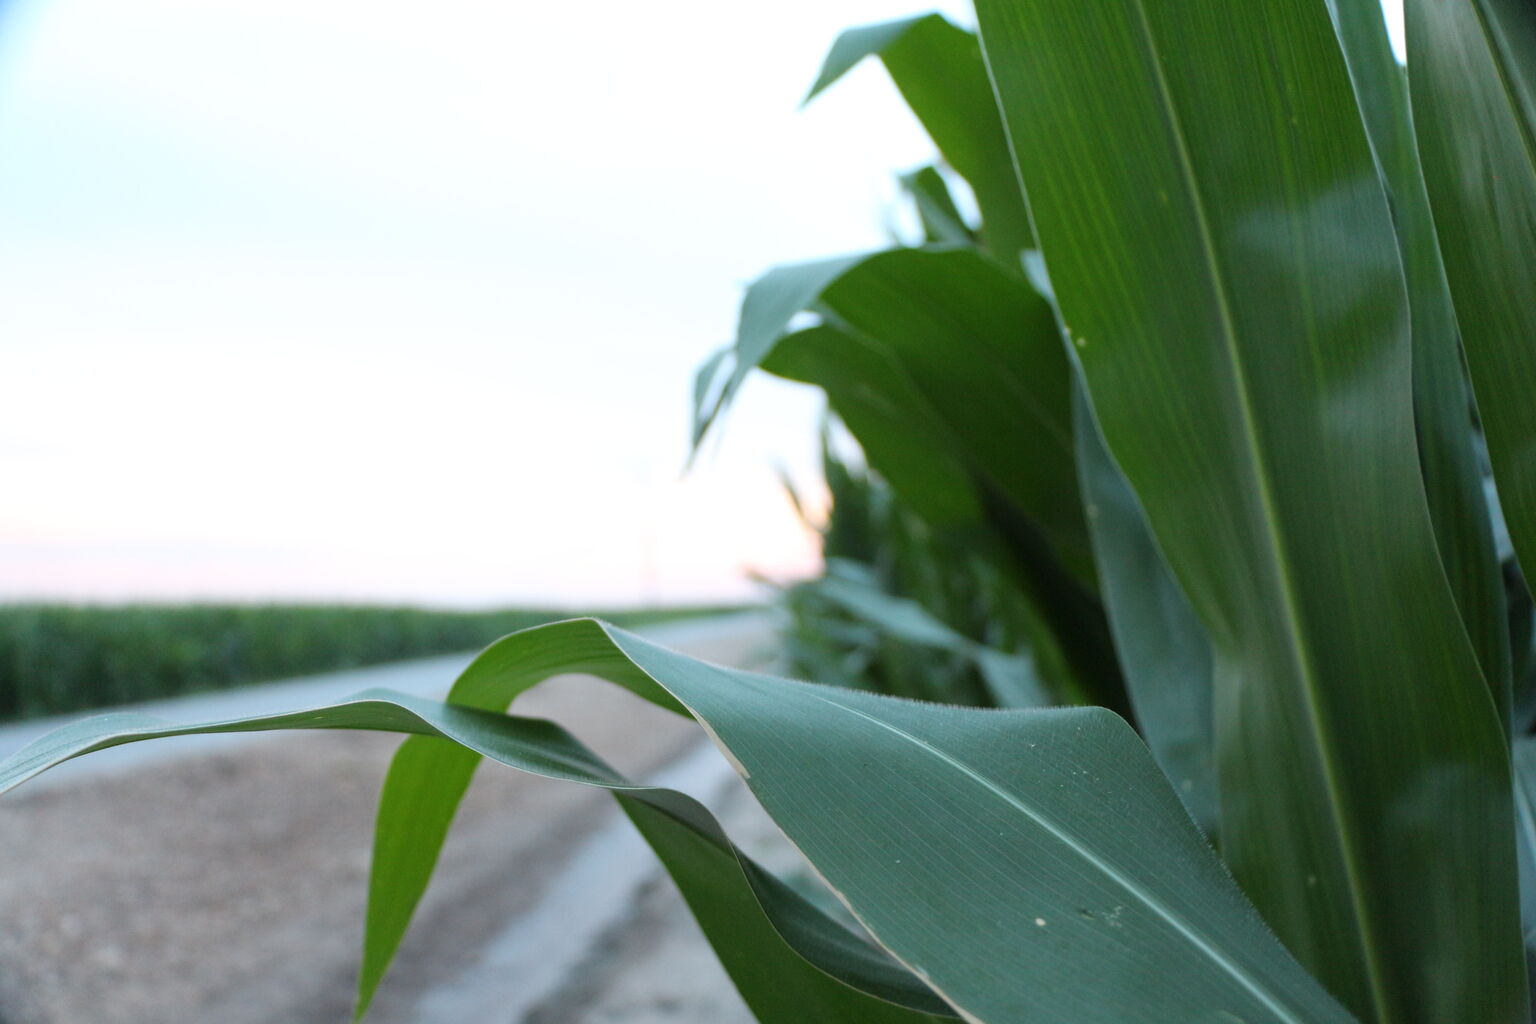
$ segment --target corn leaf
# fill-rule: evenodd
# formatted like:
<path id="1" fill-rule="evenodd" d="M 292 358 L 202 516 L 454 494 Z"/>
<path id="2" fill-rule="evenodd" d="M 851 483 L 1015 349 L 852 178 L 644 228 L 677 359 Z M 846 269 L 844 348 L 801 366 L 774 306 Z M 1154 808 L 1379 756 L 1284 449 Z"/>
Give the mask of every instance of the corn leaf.
<path id="1" fill-rule="evenodd" d="M 917 601 L 887 593 L 869 580 L 861 578 L 854 567 L 829 559 L 825 577 L 803 585 L 818 597 L 833 604 L 885 634 L 906 643 L 951 652 L 974 663 L 995 707 L 1039 707 L 1050 703 L 1049 694 L 1039 679 L 1029 653 L 1012 653 L 987 646 L 961 634 L 931 614 Z"/>
<path id="2" fill-rule="evenodd" d="M 908 379 L 908 392 L 921 396 L 931 418 L 943 424 L 955 441 L 953 456 L 1043 530 L 1054 553 L 1077 579 L 1093 587 L 1092 555 L 1081 508 L 1072 449 L 1070 371 L 1048 304 L 1021 278 L 1013 277 L 968 248 L 896 249 L 870 255 L 776 268 L 750 287 L 743 302 L 740 327 L 724 392 L 712 399 L 715 408 L 728 403 L 746 373 L 769 358 L 786 333 L 795 314 L 814 309 L 843 334 L 854 336 L 893 359 Z M 700 411 L 695 422 L 707 422 L 711 415 Z M 830 344 L 836 337 L 822 334 L 817 341 Z"/>
<path id="3" fill-rule="evenodd" d="M 1519 838 L 1519 853 L 1522 920 L 1528 948 L 1536 947 L 1536 737 L 1523 736 L 1515 739 L 1512 745 L 1512 757 L 1515 781 L 1515 801 L 1517 813 L 1517 834 Z"/>
<path id="4" fill-rule="evenodd" d="M 1105 605 L 1139 731 L 1193 817 L 1210 836 L 1217 835 L 1219 815 L 1214 765 L 1211 646 L 1199 621 L 1159 552 L 1139 502 L 1108 454 L 1084 398 L 1076 403 L 1078 459 Z"/>
<path id="5" fill-rule="evenodd" d="M 1253 915 L 1130 729 L 1103 709 L 987 711 L 930 705 L 724 669 L 679 656 L 621 631 L 583 622 L 512 635 L 487 650 L 456 683 L 452 699 L 480 708 L 500 708 L 549 674 L 591 672 L 658 701 L 683 703 L 731 757 L 762 804 L 881 944 L 941 993 L 965 1018 L 998 1023 L 1027 1019 L 1094 1021 L 1214 1019 L 1309 1022 L 1349 1019 L 1285 953 Z M 415 905 L 478 756 L 471 751 L 413 738 L 399 752 L 382 796 L 369 929 L 375 953 L 391 951 L 404 922 Z"/>
<path id="6" fill-rule="evenodd" d="M 1096 585 L 1071 446 L 1070 373 L 1050 308 L 1023 280 L 1011 278 L 972 250 L 903 250 L 881 253 L 853 264 L 827 282 L 815 305 L 831 323 L 783 336 L 767 348 L 751 343 L 766 371 L 822 387 L 875 466 L 911 506 L 939 528 L 965 532 L 1000 565 L 1006 565 L 1029 601 L 1036 624 L 1031 637 L 1038 668 L 1063 700 L 1090 701 L 1124 711 L 1125 696 L 1102 608 L 1090 588 Z M 763 280 L 777 289 L 777 271 Z"/>
<path id="7" fill-rule="evenodd" d="M 1419 162 L 1404 73 L 1392 51 L 1380 0 L 1329 0 L 1364 121 L 1391 199 L 1399 250 L 1405 274 L 1412 332 L 1414 401 L 1422 474 L 1441 558 L 1466 627 L 1500 713 L 1508 724 L 1511 700 L 1511 657 L 1504 589 L 1484 484 L 1482 460 L 1474 435 L 1470 392 L 1462 367 L 1457 324 Z"/>
<path id="8" fill-rule="evenodd" d="M 787 265 L 771 270 L 748 289 L 740 310 L 737 334 L 734 344 L 711 355 L 697 371 L 693 388 L 694 406 L 692 440 L 695 453 L 712 425 L 731 403 L 746 377 L 765 357 L 796 315 L 808 309 L 828 284 L 864 257 L 846 256 L 809 263 Z"/>
<path id="9" fill-rule="evenodd" d="M 1423 171 L 1494 474 L 1516 552 L 1529 578 L 1536 563 L 1536 403 L 1532 403 L 1528 385 L 1536 372 L 1536 200 L 1536 7 L 1527 0 L 1407 0 L 1405 7 L 1412 105 Z"/>
<path id="10" fill-rule="evenodd" d="M 358 729 L 398 732 L 433 738 L 427 749 L 485 756 L 532 774 L 610 790 L 662 860 L 692 907 L 703 910 L 697 917 L 747 1003 L 760 1018 L 838 1023 L 853 1019 L 893 1024 L 917 1024 L 953 1014 L 906 970 L 826 915 L 735 847 L 707 809 L 682 793 L 632 784 L 559 726 L 543 720 L 501 715 L 373 689 L 339 704 L 291 713 L 192 725 L 169 725 L 149 716 L 122 713 L 99 716 L 55 731 L 0 763 L 0 793 L 51 766 L 92 751 L 141 740 L 188 734 L 303 729 Z M 366 960 L 358 1012 L 361 1018 L 383 972 Z M 812 966 L 813 961 L 876 996 L 865 995 Z M 652 690 L 645 694 L 675 708 L 673 700 Z M 370 956 L 379 955 L 370 929 Z M 372 910 L 384 899 L 375 889 Z M 412 835 L 394 837 L 411 844 Z"/>
<path id="11" fill-rule="evenodd" d="M 1327 7 L 1301 0 L 1078 3 L 1074 0 L 979 0 L 982 37 L 1059 307 L 1107 446 L 1140 500 L 1159 547 L 1206 628 L 1215 652 L 1214 722 L 1223 853 L 1241 883 L 1288 946 L 1354 1012 L 1372 1021 L 1516 1021 L 1526 1010 L 1525 970 L 1519 943 L 1511 792 L 1502 728 L 1440 563 L 1420 471 L 1414 431 L 1408 306 L 1391 218 Z"/>
<path id="12" fill-rule="evenodd" d="M 973 33 L 957 27 L 936 13 L 851 29 L 839 35 L 807 97 L 808 102 L 867 57 L 879 57 L 902 95 L 936 145 L 946 162 L 972 186 L 982 218 L 982 232 L 987 249 L 1011 270 L 1018 268 L 1018 252 L 1033 245 L 1028 215 L 1013 178 L 1008 143 L 999 120 L 979 45 Z"/>
<path id="13" fill-rule="evenodd" d="M 903 188 L 911 195 L 924 231 L 925 241 L 932 244 L 976 245 L 976 238 L 960 212 L 942 174 L 936 167 L 928 166 L 900 176 L 899 180 Z"/>
<path id="14" fill-rule="evenodd" d="M 483 754 L 538 775 L 608 788 L 624 796 L 643 831 L 677 825 L 662 854 L 685 872 L 717 864 L 728 842 L 704 809 L 681 793 L 633 786 L 551 723 L 490 712 L 550 675 L 579 671 L 597 674 L 665 707 L 687 707 L 731 758 L 758 799 L 880 943 L 970 1020 L 999 1024 L 1025 1019 L 1103 1022 L 1198 1019 L 1321 1024 L 1352 1019 L 1285 952 L 1239 893 L 1132 731 L 1112 713 L 1096 708 L 1002 711 L 932 705 L 720 668 L 675 653 L 589 619 L 514 633 L 486 650 L 454 685 L 458 706 L 375 692 L 338 705 L 232 722 L 168 727 L 139 715 L 105 716 L 61 729 L 0 764 L 0 791 L 64 760 L 98 749 L 158 736 L 287 728 L 361 728 L 413 733 L 393 764 L 383 793 L 371 899 L 390 903 L 390 914 L 370 916 L 370 934 L 385 921 L 403 926 L 422 890 L 468 777 Z M 850 946 L 846 929 L 830 948 L 806 941 L 799 950 L 905 999 L 914 983 L 892 982 L 887 962 Z M 840 1018 L 781 1001 L 762 1016 L 774 1022 L 911 1020 L 911 1014 L 865 998 Z M 800 935 L 809 903 L 773 920 L 787 937 Z M 736 877 L 759 882 L 756 866 L 738 859 Z M 771 906 L 784 888 L 753 888 Z M 689 895 L 722 910 L 703 885 Z M 823 917 L 812 917 L 811 934 L 821 939 Z"/>
<path id="15" fill-rule="evenodd" d="M 895 359 L 876 344 L 825 323 L 783 336 L 763 360 L 762 367 L 777 376 L 822 388 L 832 409 L 859 441 L 869 465 L 876 469 L 918 514 L 938 529 L 977 529 L 985 512 L 970 472 L 953 456 L 957 443 Z"/>

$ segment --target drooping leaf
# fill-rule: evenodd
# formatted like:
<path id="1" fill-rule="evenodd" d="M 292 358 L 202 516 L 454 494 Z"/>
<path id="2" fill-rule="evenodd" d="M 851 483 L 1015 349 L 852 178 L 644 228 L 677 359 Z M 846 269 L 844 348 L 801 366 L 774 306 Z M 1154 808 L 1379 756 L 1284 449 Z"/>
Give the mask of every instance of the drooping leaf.
<path id="1" fill-rule="evenodd" d="M 1076 402 L 1077 452 L 1103 597 L 1139 731 L 1194 818 L 1210 836 L 1217 835 L 1219 814 L 1214 765 L 1211 648 L 1200 622 L 1160 554 L 1138 500 L 1111 459 L 1083 399 Z"/>
<path id="2" fill-rule="evenodd" d="M 731 402 L 748 374 L 761 362 L 797 314 L 808 309 L 829 283 L 864 257 L 856 255 L 777 267 L 753 283 L 742 301 L 735 345 L 710 357 L 697 373 L 694 386 L 693 445 L 696 450 L 713 423 Z"/>
<path id="3" fill-rule="evenodd" d="M 1107 445 L 1144 508 L 1155 539 L 1213 642 L 1215 734 L 1223 855 L 1287 945 L 1354 1011 L 1369 1019 L 1404 1021 L 1516 1020 L 1526 1011 L 1525 969 L 1519 946 L 1509 773 L 1500 724 L 1440 564 L 1420 472 L 1414 430 L 1408 309 L 1392 220 L 1326 6 L 1294 0 L 1078 3 L 1073 0 L 979 0 L 982 36 L 1052 284 Z"/>
<path id="4" fill-rule="evenodd" d="M 573 671 L 595 673 L 665 706 L 685 706 L 728 754 L 762 804 L 880 943 L 969 1019 L 994 1024 L 1034 1018 L 1091 1024 L 1196 1019 L 1323 1024 L 1351 1019 L 1274 940 L 1194 827 L 1134 733 L 1116 715 L 1098 708 L 1010 711 L 953 708 L 830 688 L 712 666 L 587 619 L 515 633 L 487 649 L 455 683 L 458 706 L 378 694 L 331 707 L 237 722 L 165 728 L 137 717 L 109 716 L 56 732 L 0 766 L 0 788 L 93 749 L 164 735 L 280 728 L 370 728 L 415 733 L 398 754 L 384 791 L 372 897 L 413 908 L 470 773 L 483 753 L 525 770 L 615 790 L 661 813 L 642 812 L 644 829 L 678 821 L 696 838 L 723 845 L 704 810 L 682 794 L 627 785 L 551 723 L 491 713 L 542 678 Z M 877 974 L 903 998 L 910 990 L 867 951 L 855 971 L 840 944 L 821 955 L 862 980 Z M 802 902 L 793 916 L 774 918 L 788 936 L 811 907 Z M 842 1020 L 883 1020 L 863 1014 L 883 1005 L 868 1001 Z M 771 906 L 783 889 L 753 890 Z M 670 848 L 673 863 L 701 864 Z"/>
<path id="5" fill-rule="evenodd" d="M 758 1021 L 819 1021 L 840 1024 L 853 1020 L 875 1024 L 938 1024 L 955 1016 L 942 1002 L 915 983 L 908 972 L 868 946 L 865 940 L 840 927 L 798 892 L 730 846 L 723 834 L 713 841 L 695 823 L 681 822 L 655 803 L 616 792 L 618 802 L 671 876 L 723 966 Z M 837 982 L 811 964 L 856 965 L 858 983 L 874 997 Z M 912 1003 L 929 1007 L 931 1014 L 910 1008 Z M 773 907 L 771 917 L 763 913 L 763 904 Z M 740 884 L 744 871 L 751 884 Z"/>
<path id="6" fill-rule="evenodd" d="M 1525 0 L 1407 0 L 1405 7 L 1412 109 L 1424 175 L 1494 474 L 1517 555 L 1529 575 L 1536 558 L 1536 404 L 1530 400 L 1530 384 L 1536 374 L 1536 216 L 1536 6 Z"/>
<path id="7" fill-rule="evenodd" d="M 999 120 L 979 45 L 973 33 L 957 27 L 938 14 L 927 15 L 846 30 L 835 42 L 807 98 L 808 102 L 867 57 L 879 57 L 905 100 L 933 140 L 946 162 L 970 184 L 981 212 L 985 245 L 1010 271 L 1018 266 L 1018 252 L 1033 245 L 1028 216 L 1014 181 L 1008 143 Z"/>
<path id="8" fill-rule="evenodd" d="M 1102 608 L 1089 587 L 1096 585 L 1071 448 L 1070 377 L 1050 309 L 1026 283 L 1003 274 L 974 252 L 951 250 L 896 250 L 869 257 L 826 285 L 816 304 L 833 322 L 781 337 L 761 358 L 765 370 L 821 387 L 877 468 L 909 504 L 941 529 L 966 532 L 978 552 L 1009 568 L 1034 613 L 1031 641 L 1037 665 L 1061 700 L 1094 702 L 1125 712 L 1125 696 Z"/>
<path id="9" fill-rule="evenodd" d="M 121 713 L 100 716 L 56 730 L 0 763 L 0 793 L 53 765 L 86 753 L 130 742 L 176 735 L 293 729 L 359 729 L 408 733 L 429 739 L 427 748 L 488 757 L 525 772 L 610 790 L 658 854 L 691 905 L 746 1002 L 761 1019 L 818 1021 L 833 1024 L 865 1019 L 886 1024 L 921 1024 L 939 1019 L 898 1002 L 952 1017 L 945 1006 L 899 965 L 830 918 L 735 847 L 710 813 L 693 799 L 677 791 L 634 785 L 556 724 L 542 720 L 502 715 L 373 689 L 337 705 L 222 722 L 172 726 L 146 715 Z M 377 911 L 394 896 L 375 890 L 371 902 L 370 955 L 365 960 L 358 1014 L 361 1018 L 382 974 L 376 937 Z M 867 996 L 812 966 L 817 963 L 877 996 Z M 645 695 L 675 709 L 675 701 L 652 685 Z M 408 832 L 392 837 L 410 846 L 414 837 Z M 379 837 L 387 852 L 389 837 Z"/>
<path id="10" fill-rule="evenodd" d="M 974 235 L 957 206 L 940 171 L 929 165 L 899 177 L 902 186 L 913 198 L 927 242 L 933 244 L 974 245 L 976 241 Z"/>
<path id="11" fill-rule="evenodd" d="M 1213 1019 L 1307 1022 L 1348 1019 L 1291 960 L 1250 912 L 1137 739 L 1113 714 L 1101 710 L 985 711 L 928 705 L 724 669 L 682 657 L 618 630 L 580 623 L 512 635 L 486 651 L 455 685 L 452 700 L 497 709 L 546 676 L 575 670 L 596 674 L 653 699 L 682 701 L 730 755 L 763 805 L 875 937 L 969 1019 L 1001 1024 L 1021 1019 L 1095 1021 Z M 412 740 L 398 754 L 383 795 L 373 897 L 389 903 L 389 914 L 371 917 L 370 933 L 386 920 L 402 925 L 420 893 L 477 757 L 446 745 Z"/>
<path id="12" fill-rule="evenodd" d="M 814 308 L 844 335 L 856 337 L 895 362 L 907 379 L 907 390 L 921 396 L 929 414 L 954 438 L 953 460 L 984 480 L 1046 533 L 1052 552 L 1084 585 L 1096 586 L 1073 462 L 1069 370 L 1049 306 L 1025 281 L 1008 274 L 971 249 L 897 249 L 860 257 L 778 268 L 754 283 L 746 294 L 730 377 L 716 405 L 726 403 L 748 371 L 769 359 L 796 313 Z M 835 335 L 820 335 L 817 342 L 832 345 Z M 846 380 L 847 388 L 864 384 L 857 377 Z"/>
<path id="13" fill-rule="evenodd" d="M 826 393 L 830 407 L 859 441 L 867 460 L 908 502 L 912 508 L 939 529 L 967 527 L 982 520 L 981 502 L 970 475 L 953 455 L 956 443 L 945 426 L 932 412 L 899 363 L 890 354 L 862 338 L 825 324 L 783 336 L 763 361 L 763 368 L 786 379 L 818 386 Z"/>

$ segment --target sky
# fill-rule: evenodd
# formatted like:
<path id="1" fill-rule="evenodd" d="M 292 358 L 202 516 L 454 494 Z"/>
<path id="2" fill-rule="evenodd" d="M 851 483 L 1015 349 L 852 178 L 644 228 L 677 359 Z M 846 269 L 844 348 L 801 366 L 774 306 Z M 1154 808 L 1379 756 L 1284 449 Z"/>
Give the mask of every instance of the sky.
<path id="1" fill-rule="evenodd" d="M 881 247 L 898 212 L 894 175 L 934 156 L 878 66 L 866 66 L 803 111 L 797 105 L 840 29 L 936 8 L 968 22 L 965 4 L 912 0 L 784 0 L 772 6 L 681 0 L 664 4 L 355 0 L 14 0 L 0 6 L 0 300 L 6 372 L 0 378 L 0 600 L 364 600 L 466 606 L 554 602 L 573 605 L 739 599 L 755 593 L 750 573 L 785 579 L 814 571 L 817 544 L 781 492 L 780 468 L 815 497 L 817 397 L 792 385 L 756 378 L 693 470 L 686 475 L 688 388 L 696 364 L 732 335 L 741 287 L 771 265 Z"/>

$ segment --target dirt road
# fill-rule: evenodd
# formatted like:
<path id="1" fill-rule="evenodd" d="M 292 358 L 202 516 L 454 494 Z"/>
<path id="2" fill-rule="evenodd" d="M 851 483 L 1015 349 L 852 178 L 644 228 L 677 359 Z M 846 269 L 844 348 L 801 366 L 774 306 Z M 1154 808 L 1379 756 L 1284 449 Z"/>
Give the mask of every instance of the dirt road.
<path id="1" fill-rule="evenodd" d="M 0 876 L 0 1021 L 4 1024 L 272 1024 L 336 1024 L 348 1020 L 361 932 L 374 800 L 396 738 L 371 733 L 283 735 L 144 761 L 0 797 L 0 842 L 7 864 Z M 604 825 L 611 807 L 603 794 L 532 778 L 491 765 L 477 776 L 429 893 L 370 1019 L 385 1024 L 415 1020 L 419 999 L 452 980 L 468 958 L 521 913 L 559 876 L 574 845 Z M 648 775 L 697 743 L 697 727 L 594 680 L 573 678 L 546 685 L 518 703 L 521 713 L 557 719 L 629 774 Z M 651 633 L 663 642 L 722 663 L 744 663 L 765 650 L 768 625 L 760 618 L 736 618 L 708 627 L 688 623 Z M 190 706 L 182 719 L 203 717 Z"/>

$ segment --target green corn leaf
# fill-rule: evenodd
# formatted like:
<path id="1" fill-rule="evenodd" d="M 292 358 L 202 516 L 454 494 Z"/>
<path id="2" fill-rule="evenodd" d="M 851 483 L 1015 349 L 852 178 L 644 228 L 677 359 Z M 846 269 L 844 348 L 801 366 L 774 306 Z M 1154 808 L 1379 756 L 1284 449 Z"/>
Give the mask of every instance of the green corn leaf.
<path id="1" fill-rule="evenodd" d="M 972 186 L 982 218 L 982 231 L 987 249 L 1011 270 L 1017 268 L 1019 252 L 1033 245 L 1027 212 L 1014 182 L 1008 144 L 999 119 L 975 34 L 957 27 L 936 13 L 851 29 L 839 35 L 807 97 L 808 102 L 867 57 L 879 57 L 905 100 L 933 140 L 946 162 Z"/>
<path id="2" fill-rule="evenodd" d="M 825 324 L 781 337 L 761 366 L 778 377 L 822 387 L 832 409 L 859 441 L 869 465 L 875 468 L 919 515 L 940 530 L 973 528 L 982 521 L 983 510 L 970 473 L 953 456 L 956 443 L 892 355 L 866 340 Z"/>
<path id="3" fill-rule="evenodd" d="M 900 966 L 837 923 L 736 848 L 706 809 L 682 793 L 632 784 L 553 722 L 491 713 L 373 689 L 337 705 L 231 721 L 177 726 L 141 714 L 107 714 L 59 729 L 0 763 L 0 793 L 69 758 L 124 743 L 177 735 L 297 729 L 358 729 L 399 732 L 434 738 L 427 748 L 476 757 L 483 756 L 537 775 L 611 790 L 671 873 L 748 1004 L 761 1019 L 819 1021 L 832 1024 L 865 1019 L 882 1024 L 918 1024 L 939 1019 L 922 1010 L 952 1017 L 946 1006 Z M 375 939 L 378 918 L 372 917 L 357 1016 L 362 1016 L 382 974 Z M 670 697 L 642 686 L 648 696 L 676 708 Z M 395 850 L 382 835 L 376 858 Z M 811 965 L 813 961 L 850 983 L 844 985 Z M 374 892 L 371 911 L 390 898 Z M 392 837 L 410 846 L 414 837 L 408 833 Z M 877 994 L 872 999 L 849 985 Z"/>
<path id="4" fill-rule="evenodd" d="M 976 245 L 976 238 L 959 210 L 943 176 L 937 168 L 928 166 L 898 177 L 902 187 L 912 196 L 927 242 L 933 244 Z"/>
<path id="5" fill-rule="evenodd" d="M 1372 1021 L 1507 1021 L 1526 1013 L 1508 762 L 1500 723 L 1440 564 L 1419 466 L 1413 416 L 1408 306 L 1392 220 L 1327 7 L 1298 0 L 1079 3 L 1075 0 L 979 0 L 981 33 L 1051 282 L 1107 446 L 1141 502 L 1155 538 L 1213 643 L 1215 735 L 1223 855 L 1289 948 L 1353 1011 Z"/>
<path id="6" fill-rule="evenodd" d="M 680 873 L 707 870 L 727 843 L 705 810 L 684 795 L 627 784 L 552 723 L 492 713 L 547 676 L 576 671 L 595 673 L 665 707 L 686 706 L 730 757 L 755 795 L 880 943 L 972 1021 L 1067 1020 L 1080 1024 L 1189 1020 L 1339 1024 L 1352 1020 L 1285 952 L 1237 890 L 1132 731 L 1112 713 L 1096 708 L 1013 711 L 963 709 L 842 690 L 708 665 L 589 619 L 514 633 L 486 650 L 455 683 L 455 705 L 376 693 L 312 711 L 196 726 L 165 727 L 139 716 L 107 716 L 60 730 L 0 765 L 0 789 L 89 750 L 166 735 L 289 728 L 366 728 L 414 733 L 398 754 L 383 792 L 371 900 L 391 903 L 390 914 L 370 916 L 371 949 L 393 950 L 374 933 L 384 920 L 402 927 L 426 883 L 455 807 L 482 754 L 536 774 L 613 789 L 624 796 L 642 831 L 672 827 L 661 853 Z M 850 953 L 846 930 L 830 949 L 805 941 L 796 948 L 860 976 L 881 978 L 891 995 L 910 994 L 870 952 Z M 762 1019 L 781 1024 L 811 1020 L 884 1021 L 887 1004 L 866 1000 L 843 1016 L 802 1015 L 804 1003 L 765 1009 Z M 774 921 L 786 936 L 798 935 L 808 903 Z M 759 880 L 751 862 L 738 861 L 737 877 Z M 754 889 L 769 907 L 784 889 Z M 710 900 L 710 889 L 700 885 L 689 898 Z"/>
<path id="7" fill-rule="evenodd" d="M 1219 815 L 1213 755 L 1212 652 L 1205 632 L 1161 555 L 1136 496 L 1112 461 L 1083 398 L 1076 403 L 1078 459 L 1105 605 L 1139 731 L 1194 818 L 1210 836 L 1217 835 Z"/>
<path id="8" fill-rule="evenodd" d="M 865 257 L 857 255 L 776 267 L 752 284 L 743 299 L 734 346 L 711 355 L 697 372 L 693 390 L 694 409 L 692 439 L 695 452 L 712 425 L 730 404 L 747 376 L 766 356 L 797 314 L 809 309 L 828 284 Z"/>
<path id="9" fill-rule="evenodd" d="M 1495 701 L 1507 725 L 1511 701 L 1510 647 L 1503 584 L 1471 415 L 1471 397 L 1462 366 L 1457 325 L 1417 152 L 1404 72 L 1393 55 L 1380 0 L 1329 0 L 1368 134 L 1390 195 L 1407 288 L 1413 341 L 1415 413 L 1425 487 L 1442 562 Z"/>
<path id="10" fill-rule="evenodd" d="M 1536 737 L 1522 736 L 1515 739 L 1512 745 L 1519 852 L 1522 923 L 1528 946 L 1536 946 L 1536 899 Z"/>
<path id="11" fill-rule="evenodd" d="M 1045 424 L 1035 410 L 1054 405 L 1057 387 L 1070 397 L 1065 363 L 1047 306 L 1025 333 L 1014 333 L 1008 295 L 1026 291 L 1031 304 L 1039 299 L 1027 286 L 1001 275 L 973 253 L 899 250 L 869 259 L 879 287 L 864 290 L 865 277 L 854 278 L 851 291 L 857 301 L 843 302 L 840 279 L 822 292 L 821 308 L 844 313 L 864 328 L 823 325 L 781 337 L 763 358 L 762 368 L 786 378 L 818 385 L 863 447 L 870 462 L 912 507 L 939 529 L 968 537 L 977 550 L 1008 566 L 1032 610 L 1031 644 L 1041 673 L 1061 700 L 1125 708 L 1124 692 L 1101 605 L 1083 584 L 1093 571 L 1075 477 L 1063 482 L 1058 473 L 1058 456 L 1072 457 L 1060 448 L 1054 408 Z M 967 279 L 988 307 L 985 318 L 939 320 L 960 306 L 962 292 L 949 292 L 945 281 L 975 273 Z M 1031 501 L 1037 495 L 1044 500 L 1037 511 L 1056 516 L 1057 530 L 1042 532 L 1012 501 Z M 1018 386 L 1007 390 L 1005 402 L 976 399 L 1010 376 Z M 1010 479 L 1019 485 L 1002 495 L 985 477 L 984 465 L 991 465 L 993 480 Z M 885 273 L 896 262 L 908 264 L 900 275 Z M 923 276 L 932 267 L 946 268 L 949 274 Z M 914 305 L 925 309 L 921 317 L 907 316 Z M 1024 445 L 1009 445 L 1009 438 L 1027 439 Z M 885 299 L 903 291 L 906 300 Z"/>
<path id="12" fill-rule="evenodd" d="M 650 801 L 615 793 L 623 810 L 667 869 L 725 969 L 757 1019 L 763 1021 L 892 1024 L 931 1024 L 954 1019 L 954 1014 L 897 965 L 873 953 L 864 941 L 832 922 L 803 897 L 729 845 L 679 821 Z M 886 1003 L 838 983 L 811 965 L 811 961 L 831 965 L 860 964 L 859 985 L 893 1002 Z M 933 1014 L 907 1008 L 913 1003 L 933 1009 Z M 763 903 L 773 907 L 772 920 L 761 911 Z M 751 886 L 741 885 L 741 872 L 747 871 Z M 797 958 L 785 941 L 804 955 Z"/>
<path id="13" fill-rule="evenodd" d="M 955 441 L 954 458 L 1016 507 L 1045 533 L 1054 554 L 1082 584 L 1095 586 L 1091 550 L 1081 508 L 1072 449 L 1070 372 L 1049 305 L 1020 277 L 1009 275 L 975 251 L 965 248 L 894 249 L 870 255 L 776 268 L 750 286 L 744 300 L 733 364 L 722 392 L 709 403 L 716 409 L 728 403 L 747 372 L 769 359 L 797 313 L 815 308 L 835 328 L 879 350 L 896 363 L 909 381 L 906 391 L 921 396 L 930 418 L 940 422 Z M 834 335 L 819 335 L 822 344 L 836 340 Z"/>
<path id="14" fill-rule="evenodd" d="M 1095 708 L 1055 711 L 983 711 L 922 704 L 718 668 L 664 650 L 621 631 L 583 622 L 516 634 L 489 648 L 456 683 L 451 699 L 486 709 L 501 708 L 546 676 L 574 670 L 596 674 L 652 699 L 683 702 L 737 764 L 758 799 L 882 945 L 934 986 L 968 1019 L 1000 1023 L 1024 1019 L 1092 1021 L 1161 1020 L 1328 1021 L 1348 1019 L 1283 952 L 1246 906 L 1133 733 L 1112 714 Z M 397 755 L 382 797 L 369 929 L 374 952 L 388 954 L 424 887 L 456 805 L 476 764 L 476 754 L 413 739 Z"/>
<path id="15" fill-rule="evenodd" d="M 984 682 L 995 707 L 1039 707 L 1049 703 L 1049 695 L 1039 679 L 1032 658 L 1026 653 L 1012 653 L 984 645 L 967 637 L 942 622 L 915 600 L 891 595 L 834 560 L 829 560 L 825 577 L 804 585 L 819 597 L 901 642 L 952 652 L 974 663 Z"/>
<path id="16" fill-rule="evenodd" d="M 1412 107 L 1423 171 L 1494 474 L 1516 552 L 1529 576 L 1536 561 L 1536 402 L 1531 401 L 1529 382 L 1536 377 L 1536 148 L 1536 7 L 1527 0 L 1407 0 L 1405 6 Z"/>
<path id="17" fill-rule="evenodd" d="M 709 355 L 696 371 L 692 387 L 692 402 L 693 418 L 691 435 L 694 455 L 725 403 L 723 376 L 722 371 L 731 364 L 732 346 L 724 346 Z"/>

